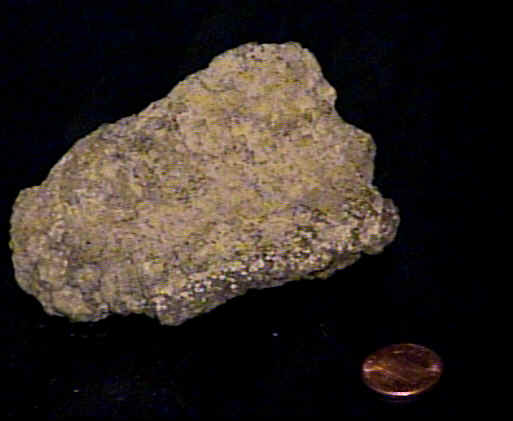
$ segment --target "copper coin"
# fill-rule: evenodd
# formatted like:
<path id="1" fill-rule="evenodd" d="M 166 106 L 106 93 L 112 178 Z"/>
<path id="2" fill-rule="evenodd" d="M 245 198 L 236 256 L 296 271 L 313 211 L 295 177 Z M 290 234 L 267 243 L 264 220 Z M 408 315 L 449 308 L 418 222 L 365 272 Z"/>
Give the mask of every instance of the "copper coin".
<path id="1" fill-rule="evenodd" d="M 377 392 L 390 397 L 409 397 L 423 392 L 429 389 L 437 383 L 442 373 L 442 362 L 439 356 L 431 350 L 419 345 L 406 343 L 391 345 L 377 351 L 366 358 L 362 366 L 362 379 L 368 387 Z"/>

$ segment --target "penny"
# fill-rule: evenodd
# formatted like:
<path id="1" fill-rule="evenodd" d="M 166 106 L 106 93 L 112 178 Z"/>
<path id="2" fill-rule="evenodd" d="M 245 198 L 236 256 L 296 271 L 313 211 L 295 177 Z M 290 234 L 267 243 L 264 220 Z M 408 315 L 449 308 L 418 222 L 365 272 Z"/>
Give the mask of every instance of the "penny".
<path id="1" fill-rule="evenodd" d="M 362 378 L 365 384 L 374 391 L 390 397 L 410 397 L 426 391 L 434 386 L 438 381 L 441 375 L 443 366 L 440 357 L 430 349 L 416 344 L 405 343 L 391 345 L 381 349 L 370 355 L 364 361 L 362 367 Z"/>

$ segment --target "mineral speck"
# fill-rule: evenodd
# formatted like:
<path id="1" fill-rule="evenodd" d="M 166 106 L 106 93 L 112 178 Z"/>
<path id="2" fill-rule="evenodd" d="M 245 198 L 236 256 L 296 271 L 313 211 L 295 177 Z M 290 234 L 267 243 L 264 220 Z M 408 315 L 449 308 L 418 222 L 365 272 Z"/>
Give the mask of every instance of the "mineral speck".
<path id="1" fill-rule="evenodd" d="M 11 246 L 16 279 L 22 289 L 38 298 L 47 313 L 66 316 L 77 321 L 97 321 L 112 313 L 144 313 L 169 325 L 179 324 L 253 288 L 277 286 L 293 280 L 324 278 L 356 261 L 362 253 L 376 254 L 394 239 L 399 221 L 398 211 L 390 199 L 383 199 L 372 183 L 375 147 L 370 135 L 343 121 L 334 108 L 336 92 L 326 81 L 314 56 L 297 43 L 273 44 L 246 44 L 215 57 L 207 68 L 189 76 L 164 97 L 137 114 L 102 126 L 76 143 L 51 170 L 42 185 L 22 190 L 15 201 L 11 222 Z"/>

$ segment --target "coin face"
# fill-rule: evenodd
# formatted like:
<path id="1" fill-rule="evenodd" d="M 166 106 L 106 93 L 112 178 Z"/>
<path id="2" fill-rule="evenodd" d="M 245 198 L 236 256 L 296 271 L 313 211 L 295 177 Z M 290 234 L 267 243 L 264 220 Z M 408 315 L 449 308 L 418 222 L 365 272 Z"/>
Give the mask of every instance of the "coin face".
<path id="1" fill-rule="evenodd" d="M 373 390 L 384 395 L 397 398 L 417 395 L 429 389 L 437 383 L 442 373 L 442 362 L 439 356 L 431 350 L 419 345 L 406 343 L 390 345 L 368 356 L 362 364 L 362 378 L 365 384 Z"/>

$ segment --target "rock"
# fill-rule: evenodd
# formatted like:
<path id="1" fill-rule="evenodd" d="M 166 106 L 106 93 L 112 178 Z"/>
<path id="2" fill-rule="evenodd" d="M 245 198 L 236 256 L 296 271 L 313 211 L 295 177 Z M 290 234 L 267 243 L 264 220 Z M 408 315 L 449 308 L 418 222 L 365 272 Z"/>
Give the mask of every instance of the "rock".
<path id="1" fill-rule="evenodd" d="M 163 324 L 177 325 L 253 288 L 270 287 L 301 279 L 325 278 L 356 261 L 362 253 L 376 254 L 394 239 L 399 221 L 398 211 L 391 200 L 383 199 L 372 183 L 375 146 L 370 135 L 342 121 L 334 107 L 336 92 L 324 78 L 314 55 L 296 43 L 274 44 L 249 43 L 216 56 L 207 68 L 187 77 L 165 96 L 137 114 L 103 126 L 78 141 L 55 165 L 42 185 L 22 190 L 16 199 L 11 220 L 11 246 L 16 279 L 22 289 L 38 298 L 48 314 L 67 316 L 75 321 L 97 321 L 112 313 L 143 313 L 159 319 Z"/>

